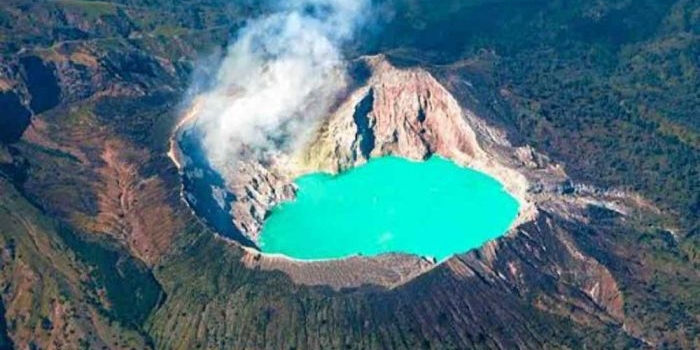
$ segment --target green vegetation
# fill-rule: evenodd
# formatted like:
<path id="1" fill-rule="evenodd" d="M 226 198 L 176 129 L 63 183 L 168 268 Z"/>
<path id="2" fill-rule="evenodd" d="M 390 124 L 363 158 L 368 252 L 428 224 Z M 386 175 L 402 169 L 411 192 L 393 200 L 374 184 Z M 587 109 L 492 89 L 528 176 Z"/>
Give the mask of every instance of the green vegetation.
<path id="1" fill-rule="evenodd" d="M 151 33 L 151 34 L 155 36 L 172 37 L 190 32 L 186 28 L 168 25 L 162 25 L 155 28 Z"/>
<path id="2" fill-rule="evenodd" d="M 144 319 L 139 313 L 148 314 L 159 298 L 160 292 L 152 277 L 144 279 L 140 276 L 151 276 L 149 272 L 134 267 L 134 259 L 123 254 L 117 254 L 117 249 L 104 248 L 101 244 L 90 243 L 55 229 L 56 220 L 49 218 L 31 204 L 5 180 L 0 177 L 0 253 L 0 278 L 4 303 L 0 303 L 3 318 L 0 322 L 0 349 L 7 349 L 8 340 L 5 334 L 32 330 L 31 339 L 38 343 L 49 341 L 49 337 L 57 324 L 73 330 L 68 337 L 80 337 L 76 341 L 87 346 L 109 340 L 124 347 L 144 348 L 144 343 L 137 322 Z M 5 314 L 11 309 L 16 313 L 14 318 L 8 319 Z M 144 308 L 144 303 L 148 298 L 152 299 L 150 307 Z M 102 297 L 104 290 L 107 298 Z M 155 294 L 147 292 L 152 289 Z"/>
<path id="3" fill-rule="evenodd" d="M 104 290 L 109 301 L 109 308 L 101 308 L 107 314 L 123 324 L 139 329 L 163 296 L 159 284 L 145 266 L 126 253 L 114 247 L 108 247 L 98 242 L 90 242 L 72 232 L 67 226 L 61 226 L 57 232 L 64 242 L 83 262 L 91 267 L 89 288 L 96 290 Z M 100 305 L 99 300 L 92 300 L 95 304 Z"/>
<path id="4" fill-rule="evenodd" d="M 6 311 L 4 305 L 0 299 L 0 313 L 3 317 L 0 318 L 0 349 L 4 350 L 8 350 L 15 349 L 10 338 L 7 331 L 7 324 L 6 320 L 4 316 Z"/>
<path id="5" fill-rule="evenodd" d="M 114 3 L 102 1 L 82 0 L 56 0 L 57 3 L 68 8 L 80 10 L 85 17 L 86 20 L 94 21 L 105 15 L 116 15 L 117 6 Z"/>
<path id="6" fill-rule="evenodd" d="M 115 0 L 111 1 L 71 0 L 8 0 L 9 4 L 0 7 L 0 55 L 13 55 L 22 49 L 46 49 L 59 45 L 92 43 L 91 48 L 106 49 L 101 40 L 110 39 L 132 47 L 146 46 L 151 52 L 163 51 L 158 54 L 169 52 L 176 58 L 186 55 L 192 55 L 192 51 L 178 51 L 178 46 L 194 47 L 203 52 L 226 41 L 235 28 L 240 27 L 245 19 L 260 12 L 264 6 L 252 0 L 235 1 L 223 0 L 198 1 L 194 0 L 180 1 L 164 0 L 146 1 L 142 0 L 130 1 Z M 153 44 L 147 42 L 156 37 L 161 42 Z"/>
<path id="7" fill-rule="evenodd" d="M 73 232 L 70 228 L 58 222 L 45 222 L 44 218 L 35 217 L 38 221 L 47 226 L 53 224 L 57 226 L 55 233 L 51 232 L 54 241 L 53 245 L 60 246 L 60 253 L 74 255 L 78 261 L 89 268 L 89 279 L 83 287 L 92 293 L 103 290 L 109 303 L 105 304 L 97 298 L 95 293 L 91 298 L 91 302 L 108 316 L 134 329 L 138 329 L 156 305 L 161 297 L 160 287 L 148 269 L 115 244 L 108 245 L 104 243 L 89 241 Z M 27 212 L 28 208 L 27 204 L 16 204 L 17 198 L 10 199 L 4 198 L 5 203 L 0 209 L 4 213 L 0 217 L 11 219 L 17 214 L 7 214 L 17 212 Z M 32 234 L 45 234 L 43 230 L 49 231 L 50 229 L 37 226 Z M 49 306 L 45 300 L 40 309 L 42 314 L 49 313 Z M 16 246 L 19 242 L 11 236 L 3 238 L 10 244 Z M 0 227 L 6 228 L 18 226 L 9 222 L 2 221 Z M 0 177 L 0 189 L 9 189 L 8 184 Z M 21 222 L 27 230 L 33 228 L 29 221 Z"/>
<path id="8" fill-rule="evenodd" d="M 645 0 L 630 2 L 600 1 L 493 1 L 489 0 L 449 1 L 437 6 L 422 0 L 400 1 L 397 18 L 388 24 L 383 36 L 373 44 L 379 51 L 388 50 L 394 58 L 410 62 L 445 64 L 476 56 L 488 77 L 486 89 L 507 91 L 510 110 L 506 118 L 526 143 L 532 144 L 565 165 L 575 179 L 605 187 L 620 187 L 639 192 L 673 214 L 688 231 L 700 221 L 700 119 L 696 115 L 700 105 L 700 78 L 698 71 L 700 52 L 700 21 L 697 1 Z"/>

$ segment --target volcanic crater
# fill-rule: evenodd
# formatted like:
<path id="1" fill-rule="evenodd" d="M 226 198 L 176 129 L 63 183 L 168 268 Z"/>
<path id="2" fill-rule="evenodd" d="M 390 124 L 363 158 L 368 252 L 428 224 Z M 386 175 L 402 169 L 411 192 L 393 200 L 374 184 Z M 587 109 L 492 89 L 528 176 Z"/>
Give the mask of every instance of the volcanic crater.
<path id="1" fill-rule="evenodd" d="M 430 72 L 420 68 L 398 68 L 382 55 L 360 58 L 357 63 L 369 68 L 369 77 L 351 89 L 347 95 L 320 124 L 309 141 L 291 153 L 277 153 L 264 159 L 252 156 L 238 159 L 228 174 L 216 174 L 206 163 L 202 150 L 189 144 L 197 135 L 194 124 L 201 105 L 196 99 L 173 133 L 169 156 L 178 167 L 183 178 L 183 196 L 197 214 L 217 230 L 223 243 L 244 250 L 242 260 L 250 269 L 281 270 L 299 284 L 331 286 L 336 289 L 373 285 L 392 289 L 439 265 L 431 259 L 403 253 L 389 253 L 376 256 L 354 256 L 343 259 L 315 261 L 300 261 L 281 255 L 262 253 L 256 245 L 267 215 L 276 204 L 295 199 L 297 189 L 293 181 L 301 175 L 317 172 L 337 174 L 362 165 L 372 158 L 394 156 L 415 160 L 425 160 L 436 154 L 461 166 L 477 170 L 497 179 L 519 203 L 519 213 L 507 233 L 477 249 L 453 256 L 442 263 L 465 277 L 486 269 L 496 274 L 494 263 L 499 248 L 513 243 L 508 241 L 555 239 L 573 256 L 590 264 L 594 262 L 577 251 L 563 232 L 555 229 L 549 216 L 553 213 L 567 220 L 585 221 L 585 212 L 590 205 L 600 206 L 623 214 L 636 200 L 623 193 L 604 191 L 571 182 L 562 167 L 529 146 L 512 146 L 505 132 L 460 103 Z M 585 284 L 611 280 L 609 272 L 595 262 L 596 270 Z M 221 209 L 217 214 L 198 212 L 198 205 L 207 200 Z M 595 290 L 593 300 L 616 298 L 617 288 L 610 290 Z M 512 264 L 507 267 L 512 275 L 519 276 L 518 266 Z M 196 182 L 206 177 L 204 188 L 197 188 Z M 542 246 L 533 249 L 547 249 Z"/>

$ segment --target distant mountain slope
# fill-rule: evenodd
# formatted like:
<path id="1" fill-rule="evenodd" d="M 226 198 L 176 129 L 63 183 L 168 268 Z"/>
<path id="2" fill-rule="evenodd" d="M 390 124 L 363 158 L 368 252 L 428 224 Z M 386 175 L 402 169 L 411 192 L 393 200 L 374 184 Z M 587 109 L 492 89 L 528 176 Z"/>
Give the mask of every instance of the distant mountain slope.
<path id="1" fill-rule="evenodd" d="M 377 50 L 386 51 L 409 64 L 447 64 L 477 56 L 481 67 L 488 70 L 493 88 L 499 89 L 512 108 L 507 122 L 518 129 L 526 142 L 535 145 L 566 164 L 571 172 L 582 180 L 608 186 L 621 186 L 642 192 L 670 209 L 693 231 L 700 217 L 700 118 L 696 117 L 700 79 L 698 68 L 698 51 L 700 47 L 700 19 L 697 14 L 699 1 L 648 0 L 636 1 L 491 1 L 447 1 L 436 7 L 429 1 L 402 1 L 395 18 L 375 43 Z"/>
<path id="2" fill-rule="evenodd" d="M 239 249 L 215 237 L 180 200 L 180 178 L 165 152 L 192 74 L 199 74 L 197 61 L 224 46 L 246 19 L 266 10 L 258 1 L 178 0 L 5 0 L 0 6 L 0 309 L 0 348 L 283 348 L 584 348 L 700 348 L 700 168 L 699 67 L 700 2 L 696 0 L 582 1 L 504 0 L 376 0 L 377 25 L 346 48 L 349 56 L 384 52 L 396 65 L 424 67 L 464 105 L 507 134 L 513 145 L 531 145 L 564 166 L 573 180 L 606 188 L 636 191 L 660 208 L 624 216 L 592 204 L 583 215 L 586 226 L 546 210 L 541 219 L 519 228 L 522 233 L 461 256 L 393 290 L 371 286 L 345 290 L 297 285 L 283 272 L 248 269 Z M 618 292 L 622 299 L 592 299 L 601 290 Z"/>

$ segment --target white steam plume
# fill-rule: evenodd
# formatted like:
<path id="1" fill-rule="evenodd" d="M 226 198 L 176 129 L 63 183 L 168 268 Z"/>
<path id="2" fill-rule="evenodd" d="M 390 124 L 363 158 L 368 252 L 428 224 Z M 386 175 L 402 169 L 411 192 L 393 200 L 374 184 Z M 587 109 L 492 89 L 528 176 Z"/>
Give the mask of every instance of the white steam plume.
<path id="1" fill-rule="evenodd" d="M 251 21 L 241 30 L 237 39 L 229 48 L 217 74 L 214 87 L 200 97 L 197 124 L 203 134 L 203 144 L 211 165 L 220 172 L 226 173 L 244 151 L 260 156 L 279 150 L 288 150 L 296 145 L 327 112 L 334 100 L 346 85 L 346 63 L 339 49 L 341 44 L 351 38 L 358 24 L 369 5 L 369 0 L 288 0 L 279 5 L 277 12 Z"/>

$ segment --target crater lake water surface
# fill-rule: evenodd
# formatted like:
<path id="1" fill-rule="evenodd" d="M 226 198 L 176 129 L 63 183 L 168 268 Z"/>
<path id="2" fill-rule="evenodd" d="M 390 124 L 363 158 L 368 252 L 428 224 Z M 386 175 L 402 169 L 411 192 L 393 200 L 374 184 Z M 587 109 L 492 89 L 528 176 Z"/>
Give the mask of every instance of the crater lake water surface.
<path id="1" fill-rule="evenodd" d="M 293 258 L 309 260 L 340 258 L 358 254 L 367 256 L 390 252 L 401 252 L 433 257 L 442 260 L 456 253 L 465 252 L 505 233 L 517 215 L 518 202 L 506 192 L 498 181 L 480 172 L 459 166 L 445 158 L 433 157 L 422 163 L 395 157 L 382 157 L 338 175 L 315 173 L 300 177 L 295 182 L 298 186 L 297 199 L 277 205 L 265 221 L 259 242 L 262 251 L 268 253 L 280 253 Z"/>

